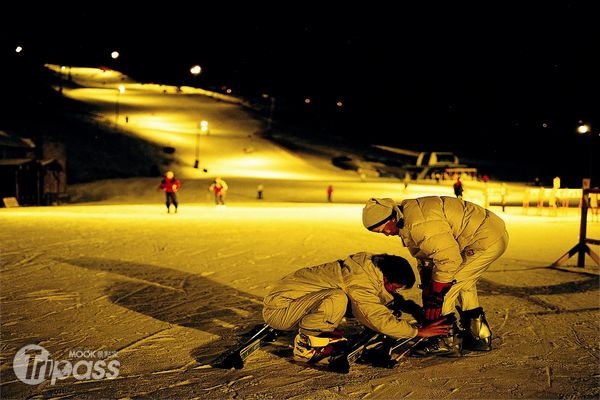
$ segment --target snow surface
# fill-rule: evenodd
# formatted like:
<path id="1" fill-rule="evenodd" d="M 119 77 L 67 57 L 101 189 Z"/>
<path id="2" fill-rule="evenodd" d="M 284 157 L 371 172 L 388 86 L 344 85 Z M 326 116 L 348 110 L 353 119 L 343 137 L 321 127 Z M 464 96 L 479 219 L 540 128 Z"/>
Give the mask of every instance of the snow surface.
<path id="1" fill-rule="evenodd" d="M 572 207 L 553 213 L 548 210 L 490 207 L 505 219 L 511 239 L 508 250 L 485 274 L 479 286 L 480 298 L 494 333 L 494 351 L 473 357 L 416 359 L 404 358 L 394 370 L 355 364 L 348 375 L 326 372 L 291 361 L 291 334 L 251 355 L 244 369 L 218 369 L 208 365 L 217 353 L 235 344 L 237 336 L 261 322 L 261 300 L 278 278 L 299 268 L 331 261 L 359 251 L 400 254 L 415 263 L 398 239 L 370 233 L 361 224 L 362 205 L 370 196 L 413 197 L 430 194 L 451 194 L 449 186 L 414 184 L 405 189 L 399 180 L 371 178 L 365 181 L 347 171 L 338 171 L 325 160 L 310 162 L 253 135 L 254 152 L 241 152 L 249 136 L 237 133 L 232 121 L 229 134 L 212 133 L 224 157 L 252 159 L 256 154 L 277 165 L 277 177 L 266 167 L 248 162 L 245 170 L 218 163 L 216 152 L 205 161 L 231 184 L 226 207 L 216 207 L 206 188 L 211 178 L 181 161 L 173 166 L 183 181 L 179 213 L 166 214 L 163 193 L 156 189 L 160 179 L 142 178 L 95 182 L 71 188 L 76 202 L 53 207 L 0 208 L 0 233 L 2 261 L 0 276 L 1 333 L 1 399 L 42 398 L 360 399 L 600 398 L 600 305 L 598 267 L 587 255 L 585 268 L 576 267 L 576 254 L 560 267 L 550 266 L 579 241 L 580 209 Z M 19 349 L 31 343 L 47 348 L 54 360 L 79 361 L 68 353 L 75 350 L 100 350 L 116 353 L 100 359 L 121 363 L 115 379 L 65 379 L 28 385 L 18 380 L 13 370 L 13 358 Z M 236 115 L 242 126 L 260 127 L 259 120 L 241 118 L 244 112 L 235 105 L 203 97 L 199 101 Z M 588 238 L 600 238 L 600 221 L 588 217 Z M 257 183 L 265 184 L 265 200 L 256 200 Z M 334 184 L 333 203 L 326 202 L 326 185 Z M 420 299 L 417 288 L 405 292 L 405 298 Z M 189 159 L 195 142 L 191 141 L 182 153 Z"/>

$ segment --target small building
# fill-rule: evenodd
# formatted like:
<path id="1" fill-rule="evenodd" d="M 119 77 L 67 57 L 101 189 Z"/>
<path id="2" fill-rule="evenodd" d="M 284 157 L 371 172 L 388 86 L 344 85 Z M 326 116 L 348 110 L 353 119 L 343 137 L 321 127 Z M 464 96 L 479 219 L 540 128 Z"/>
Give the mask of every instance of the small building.
<path id="1" fill-rule="evenodd" d="M 66 180 L 64 152 L 64 145 L 50 142 L 45 144 L 42 153 L 48 153 L 59 156 L 58 158 L 37 158 L 36 153 L 36 145 L 30 140 L 14 136 L 0 130 L 0 199 L 15 198 L 19 205 L 49 205 L 58 204 L 60 200 L 66 198 Z M 4 202 L 0 202 L 0 206 L 4 206 Z"/>
<path id="2" fill-rule="evenodd" d="M 31 139 L 23 138 L 8 134 L 7 132 L 0 130 L 0 159 L 35 158 L 35 153 L 36 147 L 34 143 Z"/>

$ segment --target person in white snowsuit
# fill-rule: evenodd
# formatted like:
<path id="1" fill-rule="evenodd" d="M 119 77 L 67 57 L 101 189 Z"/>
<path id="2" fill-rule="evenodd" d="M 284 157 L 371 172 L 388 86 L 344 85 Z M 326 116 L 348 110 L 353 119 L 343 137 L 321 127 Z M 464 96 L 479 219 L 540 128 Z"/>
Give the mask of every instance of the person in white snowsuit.
<path id="1" fill-rule="evenodd" d="M 216 177 L 209 186 L 208 190 L 214 193 L 215 204 L 218 206 L 225 206 L 225 199 L 228 189 L 228 185 L 225 180 L 220 177 Z"/>
<path id="2" fill-rule="evenodd" d="M 443 318 L 454 322 L 457 301 L 461 327 L 456 326 L 448 337 L 433 338 L 425 342 L 421 348 L 415 350 L 414 355 L 460 355 L 462 351 L 491 351 L 492 334 L 479 301 L 476 284 L 488 267 L 505 252 L 509 240 L 504 221 L 494 213 L 480 206 L 462 199 L 443 196 L 427 196 L 414 199 L 405 199 L 399 203 L 389 198 L 372 198 L 367 201 L 362 214 L 363 225 L 370 231 L 390 236 L 399 236 L 403 244 L 417 260 L 421 281 L 422 297 L 426 321 L 433 321 Z"/>
<path id="3" fill-rule="evenodd" d="M 301 269 L 282 278 L 263 299 L 263 317 L 266 323 L 274 329 L 286 331 L 299 329 L 294 344 L 294 357 L 296 361 L 325 365 L 346 340 L 338 328 L 349 308 L 351 313 L 360 323 L 373 330 L 395 338 L 430 337 L 447 333 L 451 326 L 444 321 L 437 321 L 422 327 L 414 326 L 405 320 L 396 318 L 393 310 L 386 305 L 394 299 L 395 291 L 412 288 L 416 280 L 413 269 L 406 259 L 398 256 L 361 252 L 349 256 L 344 259 Z"/>

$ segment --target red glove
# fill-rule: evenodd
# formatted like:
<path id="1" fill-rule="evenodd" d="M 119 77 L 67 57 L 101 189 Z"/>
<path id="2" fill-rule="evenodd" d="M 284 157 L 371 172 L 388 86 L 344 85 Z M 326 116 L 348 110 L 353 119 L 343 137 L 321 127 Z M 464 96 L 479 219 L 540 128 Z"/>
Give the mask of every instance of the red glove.
<path id="1" fill-rule="evenodd" d="M 444 283 L 435 281 L 432 281 L 423 288 L 422 297 L 425 314 L 425 319 L 428 321 L 435 321 L 440 318 L 444 297 L 455 282 Z"/>

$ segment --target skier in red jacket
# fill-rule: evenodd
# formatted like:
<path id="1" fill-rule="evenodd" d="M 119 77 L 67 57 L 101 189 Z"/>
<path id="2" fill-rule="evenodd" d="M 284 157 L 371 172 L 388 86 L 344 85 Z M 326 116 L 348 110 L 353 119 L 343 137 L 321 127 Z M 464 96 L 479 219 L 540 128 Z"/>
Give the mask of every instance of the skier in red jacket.
<path id="1" fill-rule="evenodd" d="M 175 177 L 173 172 L 169 170 L 165 174 L 163 178 L 159 187 L 161 189 L 165 192 L 166 198 L 166 202 L 167 212 L 170 213 L 170 207 L 172 203 L 177 214 L 178 206 L 177 193 L 181 187 L 181 181 Z"/>

